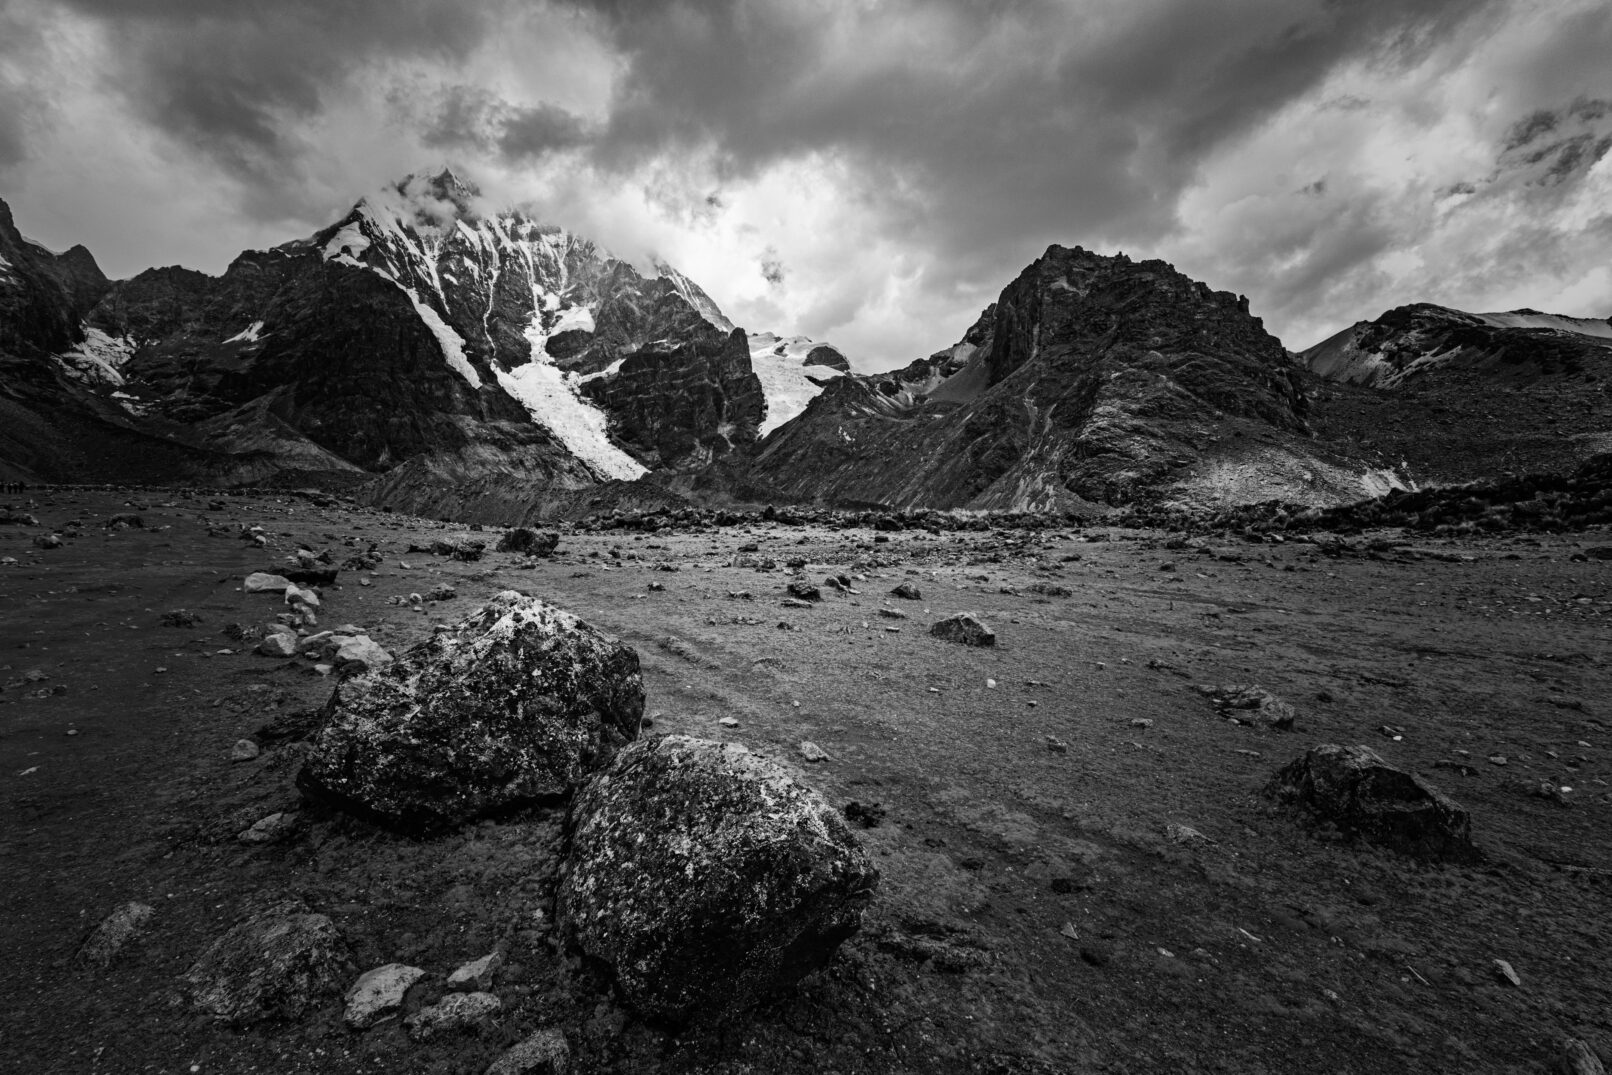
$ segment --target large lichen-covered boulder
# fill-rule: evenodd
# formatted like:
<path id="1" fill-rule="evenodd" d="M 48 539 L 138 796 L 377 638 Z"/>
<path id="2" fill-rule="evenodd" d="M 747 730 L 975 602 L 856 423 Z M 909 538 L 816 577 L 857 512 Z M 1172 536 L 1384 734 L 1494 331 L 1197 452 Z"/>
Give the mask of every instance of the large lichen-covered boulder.
<path id="1" fill-rule="evenodd" d="M 1266 795 L 1297 808 L 1315 820 L 1333 825 L 1344 835 L 1387 847 L 1423 860 L 1473 862 L 1481 856 L 1471 840 L 1470 818 L 1467 811 L 1441 792 L 1414 775 L 1393 767 L 1368 747 L 1325 744 L 1313 748 L 1277 772 L 1265 788 Z"/>
<path id="2" fill-rule="evenodd" d="M 586 955 L 609 965 L 623 1000 L 646 1017 L 672 1024 L 709 1021 L 741 1008 L 827 964 L 839 944 L 856 932 L 878 882 L 878 873 L 838 812 L 776 764 L 739 746 L 674 735 L 632 744 L 579 794 L 572 807 L 570 846 L 559 895 L 559 920 L 566 939 Z"/>
<path id="3" fill-rule="evenodd" d="M 636 652 L 560 609 L 507 590 L 461 622 L 403 653 L 391 664 L 342 681 L 326 706 L 325 722 L 296 781 L 305 792 L 404 832 L 427 833 L 448 829 L 474 818 L 568 795 L 638 732 L 645 696 Z"/>
<path id="4" fill-rule="evenodd" d="M 294 1019 L 321 1002 L 323 997 L 338 990 L 353 970 L 347 947 L 329 918 L 313 912 L 307 905 L 295 899 L 278 902 L 241 921 L 210 946 L 184 976 L 183 986 L 193 1006 L 217 1020 L 239 1026 L 271 1018 Z"/>

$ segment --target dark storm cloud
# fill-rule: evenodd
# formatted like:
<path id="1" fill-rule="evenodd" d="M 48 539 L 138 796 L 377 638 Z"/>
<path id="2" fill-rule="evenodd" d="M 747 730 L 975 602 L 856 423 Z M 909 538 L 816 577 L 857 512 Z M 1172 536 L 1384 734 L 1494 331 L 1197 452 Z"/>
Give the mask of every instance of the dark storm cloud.
<path id="1" fill-rule="evenodd" d="M 301 192 L 294 180 L 304 152 L 304 131 L 353 81 L 373 76 L 367 65 L 386 58 L 421 57 L 451 63 L 462 59 L 486 36 L 496 13 L 490 6 L 460 5 L 434 0 L 276 0 L 272 3 L 222 2 L 215 0 L 63 0 L 59 10 L 90 17 L 106 27 L 117 44 L 115 68 L 104 73 L 107 91 L 123 95 L 146 121 L 198 150 L 255 190 L 254 202 L 268 211 Z"/>
<path id="2" fill-rule="evenodd" d="M 484 153 L 495 153 L 507 162 L 516 164 L 580 145 L 589 139 L 587 127 L 577 115 L 545 101 L 531 106 L 514 106 L 489 90 L 471 85 L 457 85 L 444 88 L 421 134 L 425 146 L 455 150 L 474 149 Z"/>

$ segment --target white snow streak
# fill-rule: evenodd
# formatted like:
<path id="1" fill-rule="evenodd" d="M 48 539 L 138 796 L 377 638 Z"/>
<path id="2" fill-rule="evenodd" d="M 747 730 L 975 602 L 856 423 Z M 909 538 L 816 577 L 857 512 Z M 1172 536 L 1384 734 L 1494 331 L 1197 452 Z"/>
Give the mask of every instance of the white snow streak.
<path id="1" fill-rule="evenodd" d="M 84 340 L 58 358 L 68 373 L 85 383 L 121 386 L 126 382 L 120 370 L 134 352 L 133 342 L 126 337 L 112 337 L 97 328 L 86 328 Z"/>
<path id="2" fill-rule="evenodd" d="M 762 386 L 767 405 L 766 415 L 758 431 L 763 436 L 801 413 L 823 389 L 808 378 L 808 374 L 821 380 L 841 376 L 840 371 L 828 366 L 804 366 L 805 359 L 817 343 L 807 337 L 799 336 L 783 339 L 772 333 L 759 333 L 748 336 L 752 366 Z M 781 345 L 785 351 L 781 355 L 776 352 Z"/>
<path id="3" fill-rule="evenodd" d="M 403 288 L 422 319 L 438 340 L 448 365 L 462 376 L 473 387 L 479 389 L 482 385 L 480 376 L 464 354 L 463 341 L 432 307 L 422 302 L 414 290 Z"/>
<path id="4" fill-rule="evenodd" d="M 258 341 L 260 332 L 264 323 L 261 319 L 252 323 L 248 328 L 225 340 L 224 343 L 244 342 L 248 343 Z"/>

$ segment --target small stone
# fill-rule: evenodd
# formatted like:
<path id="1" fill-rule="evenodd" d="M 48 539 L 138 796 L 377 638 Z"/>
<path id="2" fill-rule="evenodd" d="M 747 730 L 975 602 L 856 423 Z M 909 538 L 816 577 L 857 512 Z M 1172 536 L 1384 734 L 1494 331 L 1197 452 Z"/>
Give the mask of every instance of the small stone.
<path id="1" fill-rule="evenodd" d="M 423 1042 L 443 1033 L 470 1028 L 481 1020 L 501 1010 L 502 1004 L 497 996 L 485 992 L 449 993 L 435 1004 L 421 1009 L 405 1020 L 409 1035 L 414 1041 Z"/>
<path id="2" fill-rule="evenodd" d="M 931 627 L 930 634 L 937 638 L 970 646 L 983 647 L 993 647 L 996 643 L 996 636 L 993 630 L 975 615 L 967 613 L 963 613 L 938 622 Z"/>
<path id="3" fill-rule="evenodd" d="M 230 758 L 231 762 L 244 762 L 256 759 L 260 753 L 260 747 L 254 740 L 244 738 L 235 742 L 231 749 Z"/>
<path id="4" fill-rule="evenodd" d="M 1495 754 L 1488 757 L 1487 761 L 1496 766 L 1503 767 L 1508 765 L 1508 758 L 1500 754 Z"/>
<path id="5" fill-rule="evenodd" d="M 719 724 L 724 727 L 731 728 L 735 728 L 739 726 L 740 722 L 735 718 L 726 716 L 719 719 Z"/>
<path id="6" fill-rule="evenodd" d="M 822 598 L 821 593 L 818 587 L 803 581 L 798 580 L 789 583 L 786 587 L 786 591 L 791 597 L 800 601 L 811 602 L 820 602 Z"/>
<path id="7" fill-rule="evenodd" d="M 1068 749 L 1067 743 L 1060 739 L 1054 736 L 1049 735 L 1045 737 L 1047 749 L 1052 752 L 1061 753 L 1067 753 Z"/>
<path id="8" fill-rule="evenodd" d="M 1129 723 L 1129 727 L 1144 729 L 1152 727 L 1155 722 L 1149 718 L 1133 718 Z"/>
<path id="9" fill-rule="evenodd" d="M 242 832 L 237 837 L 240 842 L 252 844 L 265 844 L 277 842 L 288 836 L 295 829 L 295 814 L 287 812 L 277 812 L 264 817 Z"/>
<path id="10" fill-rule="evenodd" d="M 815 763 L 829 760 L 829 755 L 818 745 L 810 741 L 801 741 L 798 748 L 801 755 L 808 763 Z"/>
<path id="11" fill-rule="evenodd" d="M 1494 959 L 1493 964 L 1497 976 L 1503 981 L 1514 987 L 1520 987 L 1522 983 L 1520 978 L 1516 971 L 1507 961 L 1500 959 Z"/>
<path id="12" fill-rule="evenodd" d="M 277 658 L 289 658 L 295 655 L 297 650 L 297 639 L 294 634 L 286 633 L 275 633 L 266 636 L 255 648 L 255 652 L 261 655 Z"/>
<path id="13" fill-rule="evenodd" d="M 494 952 L 461 965 L 448 977 L 447 984 L 448 990 L 460 992 L 485 992 L 491 989 L 496 973 L 505 960 L 500 953 Z"/>
<path id="14" fill-rule="evenodd" d="M 562 1032 L 554 1028 L 544 1028 L 526 1038 L 502 1054 L 487 1070 L 485 1075 L 567 1075 L 570 1068 L 570 1054 L 568 1045 Z"/>
<path id="15" fill-rule="evenodd" d="M 910 582 L 902 582 L 890 591 L 891 596 L 909 600 L 921 600 L 921 590 Z"/>
<path id="16" fill-rule="evenodd" d="M 903 620 L 908 618 L 907 614 L 895 609 L 885 608 L 881 607 L 877 613 L 882 617 L 892 619 Z"/>
<path id="17" fill-rule="evenodd" d="M 79 949 L 78 958 L 84 962 L 103 969 L 109 966 L 130 940 L 138 936 L 154 913 L 154 907 L 137 902 L 128 902 L 117 908 L 103 920 Z"/>
<path id="18" fill-rule="evenodd" d="M 390 963 L 365 972 L 350 988 L 345 996 L 346 1004 L 343 1021 L 351 1028 L 363 1030 L 399 1013 L 408 989 L 425 976 L 425 970 L 400 963 Z"/>
<path id="19" fill-rule="evenodd" d="M 282 576 L 263 572 L 253 572 L 246 577 L 244 585 L 245 593 L 282 592 L 293 585 L 289 580 Z"/>

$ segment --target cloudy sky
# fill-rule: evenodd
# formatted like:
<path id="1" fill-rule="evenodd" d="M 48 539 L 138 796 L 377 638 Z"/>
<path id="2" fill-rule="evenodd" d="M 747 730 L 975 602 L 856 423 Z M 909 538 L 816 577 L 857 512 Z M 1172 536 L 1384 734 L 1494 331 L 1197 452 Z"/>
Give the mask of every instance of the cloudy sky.
<path id="1" fill-rule="evenodd" d="M 1163 259 L 1216 287 L 1246 294 L 1269 328 L 1295 350 L 1403 301 L 1433 301 L 1478 311 L 1526 306 L 1586 316 L 1612 316 L 1612 7 L 1596 0 L 580 0 L 0 0 L 0 190 L 26 234 L 57 248 L 83 241 L 114 277 L 173 262 L 218 273 L 238 251 L 311 233 L 384 182 L 451 161 L 502 203 L 521 203 L 632 258 L 656 251 L 701 282 L 740 325 L 834 340 L 864 369 L 890 368 L 949 345 L 1015 274 L 1052 242 Z"/>

